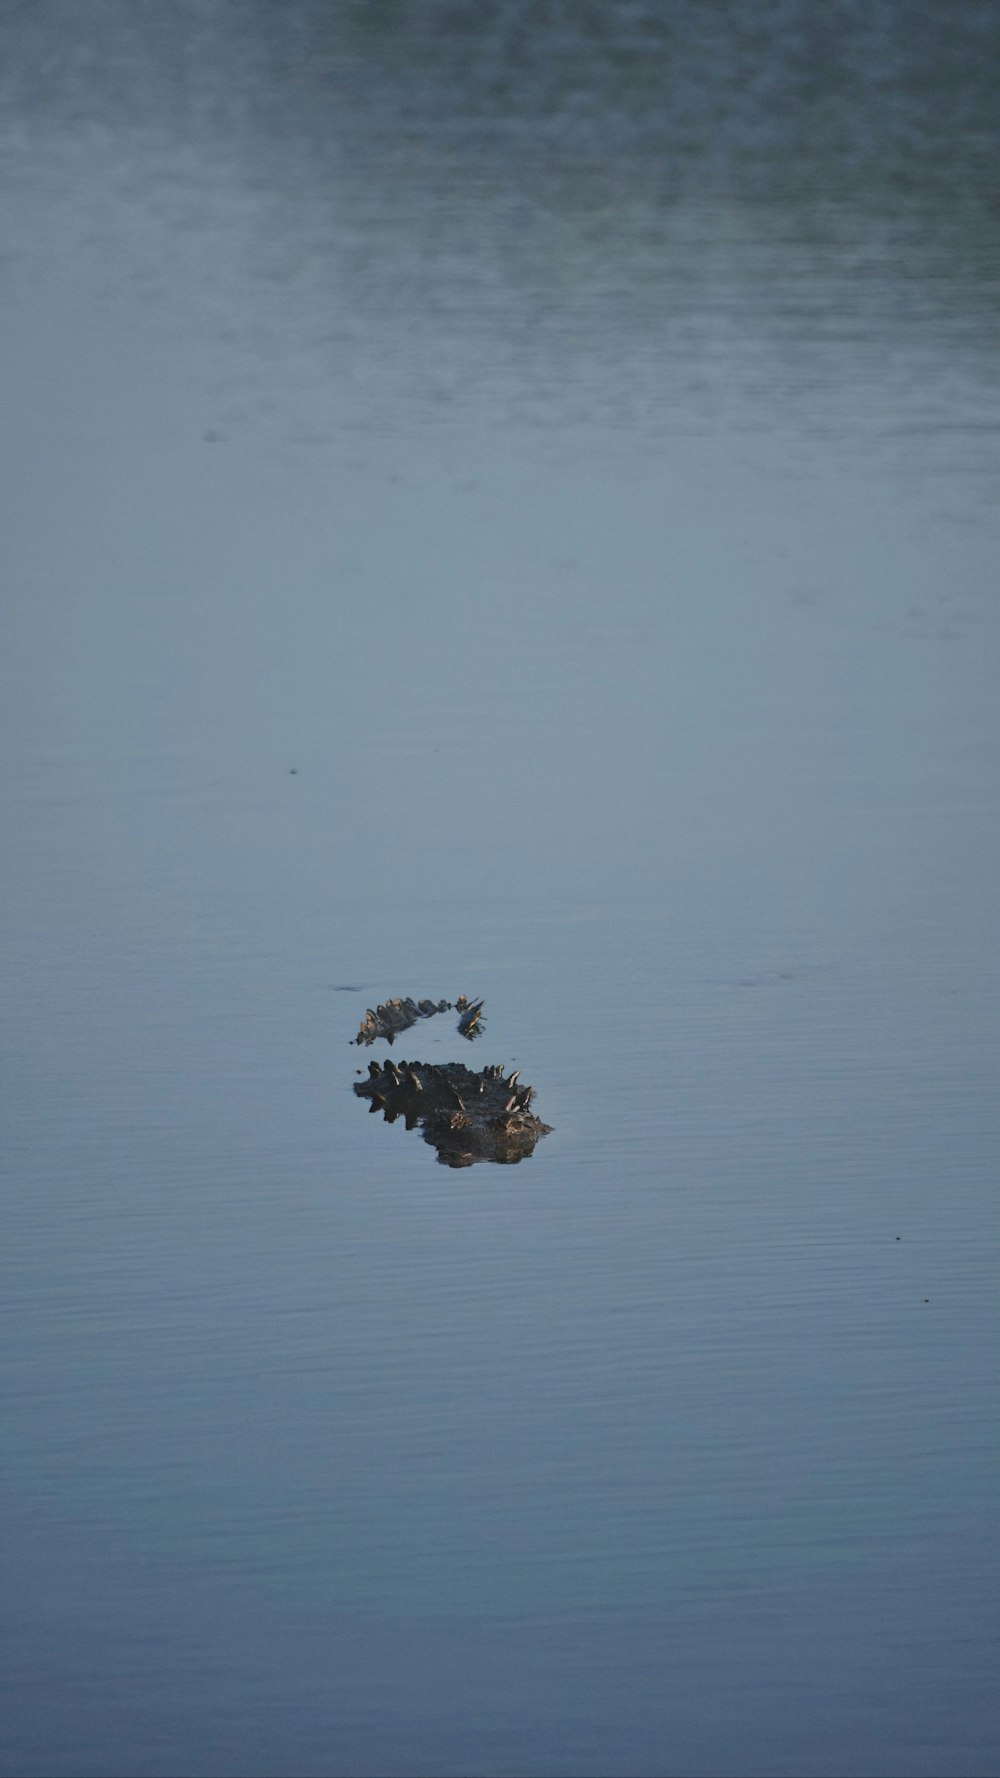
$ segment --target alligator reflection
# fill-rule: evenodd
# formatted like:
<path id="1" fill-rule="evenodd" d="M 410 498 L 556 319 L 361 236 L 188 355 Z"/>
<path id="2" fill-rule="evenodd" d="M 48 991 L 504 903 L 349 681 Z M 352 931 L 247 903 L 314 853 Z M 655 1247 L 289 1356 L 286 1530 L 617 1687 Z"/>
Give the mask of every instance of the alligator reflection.
<path id="1" fill-rule="evenodd" d="M 465 1168 L 483 1160 L 512 1165 L 531 1155 L 539 1138 L 551 1130 L 529 1110 L 535 1089 L 519 1084 L 517 1071 L 506 1077 L 501 1065 L 489 1066 L 476 1073 L 457 1063 L 438 1065 L 390 1060 L 382 1064 L 371 1061 L 368 1078 L 354 1084 L 355 1094 L 370 1100 L 370 1112 L 382 1111 L 387 1123 L 403 1116 L 407 1130 L 420 1129 L 424 1141 L 436 1148 L 441 1164 Z"/>

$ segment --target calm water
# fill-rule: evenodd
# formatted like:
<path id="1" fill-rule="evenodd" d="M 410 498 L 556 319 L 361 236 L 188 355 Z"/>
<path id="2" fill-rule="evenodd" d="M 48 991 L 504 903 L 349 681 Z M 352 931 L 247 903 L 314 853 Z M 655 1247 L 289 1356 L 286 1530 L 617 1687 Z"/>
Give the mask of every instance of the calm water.
<path id="1" fill-rule="evenodd" d="M 2 1772 L 20 1775 L 820 1775 L 989 1778 L 998 1771 L 997 927 L 1000 14 L 992 3 L 485 4 L 7 0 L 0 10 L 3 727 L 4 1621 Z M 485 994 L 484 1061 L 519 1065 L 553 1131 L 522 1166 L 448 1170 L 416 1136 L 369 1116 L 350 1088 L 369 1056 L 348 1043 L 376 998 Z M 445 1019 L 397 1046 L 428 1061 L 471 1059 Z"/>

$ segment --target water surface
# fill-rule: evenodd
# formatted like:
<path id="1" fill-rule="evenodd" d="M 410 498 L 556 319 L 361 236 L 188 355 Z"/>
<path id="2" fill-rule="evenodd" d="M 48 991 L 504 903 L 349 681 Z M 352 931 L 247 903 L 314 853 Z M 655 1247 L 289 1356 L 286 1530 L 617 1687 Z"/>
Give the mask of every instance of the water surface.
<path id="1" fill-rule="evenodd" d="M 817 1774 L 971 1778 L 996 1772 L 997 541 L 997 17 L 992 5 L 685 6 L 591 5 L 59 4 L 3 7 L 4 824 L 5 1688 L 2 1770 L 19 1774 Z M 522 1165 L 454 1171 L 355 1099 L 357 1022 L 378 998 L 485 994 L 478 1059 L 521 1067 L 553 1132 Z M 435 1020 L 403 1054 L 467 1060 L 451 1028 Z"/>

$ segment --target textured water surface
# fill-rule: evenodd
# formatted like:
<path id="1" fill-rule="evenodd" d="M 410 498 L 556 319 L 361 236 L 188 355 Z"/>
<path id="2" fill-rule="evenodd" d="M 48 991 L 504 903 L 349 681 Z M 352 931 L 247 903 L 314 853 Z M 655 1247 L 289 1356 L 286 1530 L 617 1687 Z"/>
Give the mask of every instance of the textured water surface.
<path id="1" fill-rule="evenodd" d="M 451 5 L 40 3 L 0 8 L 3 169 L 3 967 L 4 1665 L 0 1767 L 20 1775 L 659 1774 L 981 1778 L 996 1771 L 997 979 L 997 14 L 991 4 Z M 485 995 L 487 1030 L 472 1052 L 443 1017 L 398 1040 L 403 1056 L 520 1069 L 551 1132 L 521 1164 L 450 1170 L 401 1120 L 386 1126 L 351 1091 L 372 1054 L 350 1042 L 379 999 Z"/>

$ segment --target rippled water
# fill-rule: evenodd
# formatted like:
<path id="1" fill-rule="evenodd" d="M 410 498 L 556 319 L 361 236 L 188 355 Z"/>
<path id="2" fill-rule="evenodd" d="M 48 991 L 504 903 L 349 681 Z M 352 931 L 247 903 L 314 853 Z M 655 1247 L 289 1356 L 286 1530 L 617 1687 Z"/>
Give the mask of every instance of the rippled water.
<path id="1" fill-rule="evenodd" d="M 992 4 L 524 4 L 43 0 L 2 6 L 3 786 L 5 1630 L 2 1769 L 9 1774 L 809 1774 L 983 1778 L 997 1769 L 997 928 L 998 16 Z M 519 1066 L 552 1130 L 523 1164 L 454 1170 L 356 1099 L 358 1021 L 377 999 L 484 994 L 487 1032 L 471 1053 L 443 1019 L 398 1042 L 404 1056 Z"/>

